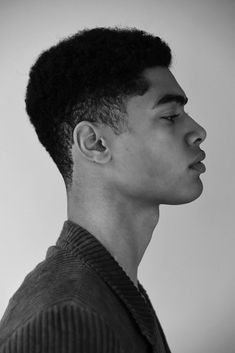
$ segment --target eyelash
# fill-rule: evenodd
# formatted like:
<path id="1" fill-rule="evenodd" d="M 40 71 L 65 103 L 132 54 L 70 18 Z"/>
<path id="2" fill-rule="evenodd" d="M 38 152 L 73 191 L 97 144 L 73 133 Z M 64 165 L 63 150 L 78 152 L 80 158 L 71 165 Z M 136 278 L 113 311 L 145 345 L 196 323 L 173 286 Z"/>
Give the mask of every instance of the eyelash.
<path id="1" fill-rule="evenodd" d="M 175 121 L 173 120 L 179 116 L 179 114 L 175 114 L 175 115 L 168 116 L 162 117 L 162 118 L 167 120 L 171 122 L 172 123 Z"/>

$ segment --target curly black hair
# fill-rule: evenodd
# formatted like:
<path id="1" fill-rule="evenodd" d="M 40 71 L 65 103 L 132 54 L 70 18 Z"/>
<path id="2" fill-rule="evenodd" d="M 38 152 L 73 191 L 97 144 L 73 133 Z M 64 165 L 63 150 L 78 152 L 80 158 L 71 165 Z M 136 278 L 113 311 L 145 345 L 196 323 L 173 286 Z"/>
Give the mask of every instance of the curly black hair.
<path id="1" fill-rule="evenodd" d="M 84 29 L 72 36 L 64 39 L 54 46 L 42 53 L 32 67 L 30 71 L 25 100 L 27 113 L 40 141 L 56 164 L 64 180 L 67 191 L 71 188 L 72 180 L 73 162 L 71 152 L 73 141 L 73 130 L 78 123 L 83 120 L 109 125 L 117 135 L 122 133 L 128 129 L 128 123 L 124 100 L 131 96 L 144 94 L 148 88 L 148 84 L 141 75 L 144 69 L 156 66 L 170 67 L 171 61 L 171 51 L 168 45 L 158 37 L 134 28 L 100 27 L 91 29 Z"/>

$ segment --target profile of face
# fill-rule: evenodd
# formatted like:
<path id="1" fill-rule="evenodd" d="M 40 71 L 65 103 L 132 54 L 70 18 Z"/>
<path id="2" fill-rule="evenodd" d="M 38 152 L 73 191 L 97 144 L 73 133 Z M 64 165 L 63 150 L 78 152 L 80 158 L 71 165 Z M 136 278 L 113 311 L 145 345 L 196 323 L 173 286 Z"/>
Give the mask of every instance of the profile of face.
<path id="1" fill-rule="evenodd" d="M 198 198 L 204 189 L 200 176 L 200 172 L 189 167 L 201 153 L 200 144 L 206 139 L 206 131 L 185 112 L 184 108 L 187 98 L 184 92 L 169 69 L 161 67 L 155 67 L 145 70 L 143 74 L 150 84 L 148 91 L 144 95 L 131 97 L 127 102 L 127 108 L 129 127 L 130 131 L 115 137 L 112 144 L 112 155 L 113 165 L 109 181 L 112 181 L 112 188 L 125 196 L 141 202 L 156 204 L 182 204 L 190 202 Z M 173 100 L 169 96 L 181 96 Z"/>
<path id="2" fill-rule="evenodd" d="M 83 191 L 86 183 L 88 190 L 95 187 L 106 192 L 107 189 L 113 200 L 134 201 L 135 205 L 180 204 L 188 203 L 198 198 L 204 189 L 200 176 L 200 172 L 189 167 L 199 157 L 203 155 L 200 145 L 206 138 L 206 131 L 184 111 L 187 98 L 184 92 L 169 69 L 164 67 L 155 67 L 144 70 L 143 75 L 149 82 L 149 88 L 144 95 L 136 95 L 127 99 L 126 107 L 129 130 L 117 136 L 109 126 L 90 123 L 83 121 L 78 124 L 74 131 L 74 137 L 75 143 L 73 148 L 74 162 L 78 156 L 77 169 L 83 177 Z M 99 149 L 96 148 L 99 140 Z"/>

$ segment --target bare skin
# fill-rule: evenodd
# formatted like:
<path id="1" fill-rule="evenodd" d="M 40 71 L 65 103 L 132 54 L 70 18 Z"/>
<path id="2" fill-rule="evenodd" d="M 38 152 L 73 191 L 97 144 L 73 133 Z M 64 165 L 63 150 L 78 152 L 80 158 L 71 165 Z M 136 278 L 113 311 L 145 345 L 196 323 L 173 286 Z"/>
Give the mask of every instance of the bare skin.
<path id="1" fill-rule="evenodd" d="M 159 220 L 159 204 L 177 205 L 191 202 L 199 197 L 203 190 L 200 173 L 189 168 L 201 151 L 200 144 L 206 139 L 206 131 L 189 116 L 184 110 L 184 105 L 174 101 L 162 104 L 157 104 L 158 100 L 167 94 L 181 95 L 182 100 L 186 100 L 186 95 L 168 68 L 157 67 L 144 70 L 143 75 L 147 78 L 150 84 L 149 90 L 142 96 L 134 96 L 127 101 L 127 111 L 130 130 L 118 136 L 108 126 L 82 121 L 74 128 L 72 153 L 74 164 L 72 189 L 68 194 L 67 214 L 69 219 L 85 228 L 100 241 L 119 263 L 137 288 L 138 267 L 152 236 L 154 230 Z"/>

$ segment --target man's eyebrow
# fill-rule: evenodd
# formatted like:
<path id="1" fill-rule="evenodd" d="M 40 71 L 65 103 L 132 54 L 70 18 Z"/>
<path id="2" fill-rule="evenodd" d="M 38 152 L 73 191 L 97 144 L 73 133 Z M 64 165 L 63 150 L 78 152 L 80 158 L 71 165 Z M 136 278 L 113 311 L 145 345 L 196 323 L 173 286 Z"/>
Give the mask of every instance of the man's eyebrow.
<path id="1" fill-rule="evenodd" d="M 172 102 L 176 102 L 180 104 L 180 105 L 184 105 L 187 104 L 188 100 L 188 98 L 182 95 L 174 94 L 165 94 L 165 95 L 160 98 L 160 99 L 158 98 L 155 102 L 153 106 L 153 109 L 160 105 L 161 105 Z"/>

